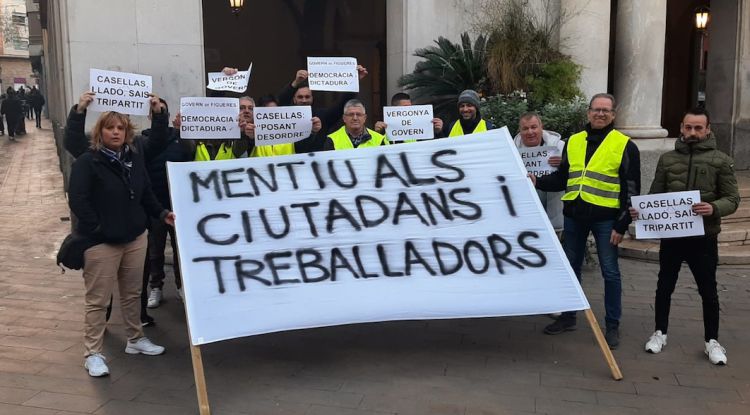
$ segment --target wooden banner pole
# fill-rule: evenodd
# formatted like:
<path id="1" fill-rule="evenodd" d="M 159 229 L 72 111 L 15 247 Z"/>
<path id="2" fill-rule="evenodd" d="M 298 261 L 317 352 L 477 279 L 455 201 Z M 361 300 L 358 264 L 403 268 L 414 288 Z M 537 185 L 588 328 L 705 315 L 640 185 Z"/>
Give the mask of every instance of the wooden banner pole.
<path id="1" fill-rule="evenodd" d="M 585 314 L 588 322 L 594 334 L 598 344 L 610 369 L 613 379 L 618 380 L 622 380 L 623 376 L 615 359 L 596 320 L 595 316 L 592 310 L 590 308 L 585 310 Z"/>
<path id="2" fill-rule="evenodd" d="M 190 348 L 193 368 L 196 390 L 200 413 L 200 415 L 210 415 L 210 410 L 207 392 L 205 376 L 200 347 L 191 344 Z"/>

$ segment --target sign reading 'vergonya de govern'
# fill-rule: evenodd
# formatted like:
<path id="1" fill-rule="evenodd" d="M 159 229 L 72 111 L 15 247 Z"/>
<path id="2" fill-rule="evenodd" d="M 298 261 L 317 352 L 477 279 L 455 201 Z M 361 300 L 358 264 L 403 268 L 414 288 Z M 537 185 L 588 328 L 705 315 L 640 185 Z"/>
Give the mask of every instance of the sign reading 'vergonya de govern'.
<path id="1" fill-rule="evenodd" d="M 212 72 L 208 73 L 208 83 L 207 88 L 212 90 L 221 91 L 229 91 L 239 93 L 246 92 L 252 69 L 252 62 L 247 71 L 239 71 L 232 75 L 227 75 L 222 72 Z"/>
<path id="2" fill-rule="evenodd" d="M 338 57 L 307 57 L 308 77 L 308 83 L 311 90 L 324 91 L 359 92 L 359 80 L 357 68 L 357 60 L 354 58 Z"/>
<path id="3" fill-rule="evenodd" d="M 168 163 L 171 198 L 176 216 L 180 258 L 192 344 L 200 344 L 261 333 L 353 323 L 409 319 L 435 319 L 536 314 L 585 309 L 589 306 L 539 202 L 506 128 L 464 138 L 433 140 L 401 146 L 388 146 L 265 158 L 238 159 L 213 163 Z"/>
<path id="4" fill-rule="evenodd" d="M 637 239 L 669 238 L 704 235 L 703 220 L 701 216 L 692 211 L 692 205 L 700 202 L 700 194 L 698 190 L 637 196 L 632 196 L 632 205 L 638 212 L 638 218 L 635 222 Z"/>
<path id="5" fill-rule="evenodd" d="M 518 148 L 522 160 L 528 172 L 533 174 L 538 177 L 549 174 L 557 170 L 557 168 L 550 165 L 549 162 L 550 157 L 560 155 L 560 151 L 557 147 L 551 146 L 539 146 L 537 147 L 528 147 Z"/>
<path id="6" fill-rule="evenodd" d="M 434 138 L 434 128 L 432 123 L 433 117 L 433 109 L 432 105 L 416 105 L 412 106 L 392 106 L 384 107 L 384 121 L 387 125 L 386 132 L 389 140 L 394 141 L 415 140 L 430 139 Z"/>
<path id="7" fill-rule="evenodd" d="M 93 101 L 89 106 L 89 110 L 98 112 L 113 111 L 134 115 L 149 115 L 149 95 L 152 91 L 152 77 L 147 75 L 110 71 L 90 68 L 90 90 L 96 94 Z"/>
<path id="8" fill-rule="evenodd" d="M 239 124 L 239 99 L 235 98 L 182 97 L 180 103 L 180 139 L 238 139 L 241 135 Z"/>
<path id="9" fill-rule="evenodd" d="M 290 106 L 288 107 L 255 107 L 254 112 L 255 138 L 255 145 L 272 145 L 297 142 L 310 136 L 312 128 L 312 114 L 310 106 Z"/>

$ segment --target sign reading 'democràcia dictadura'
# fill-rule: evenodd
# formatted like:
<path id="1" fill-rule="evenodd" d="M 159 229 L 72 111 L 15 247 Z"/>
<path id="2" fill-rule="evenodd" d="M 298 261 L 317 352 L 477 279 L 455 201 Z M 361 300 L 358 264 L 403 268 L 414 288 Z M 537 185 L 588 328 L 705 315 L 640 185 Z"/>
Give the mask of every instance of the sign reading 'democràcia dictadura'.
<path id="1" fill-rule="evenodd" d="M 258 107 L 254 108 L 255 146 L 268 145 L 273 145 L 297 142 L 310 136 L 312 128 L 312 114 L 310 106 L 291 106 L 287 107 Z"/>
<path id="2" fill-rule="evenodd" d="M 208 83 L 207 88 L 212 90 L 221 91 L 229 91 L 239 93 L 246 92 L 252 69 L 252 62 L 247 71 L 239 71 L 232 75 L 227 75 L 222 72 L 208 72 Z"/>
<path id="3" fill-rule="evenodd" d="M 149 102 L 149 95 L 152 91 L 152 77 L 147 75 L 110 71 L 90 68 L 90 87 L 95 96 L 93 101 L 87 109 L 98 112 L 113 111 L 125 114 L 138 115 L 148 115 L 150 107 Z"/>
<path id="4" fill-rule="evenodd" d="M 692 211 L 692 205 L 700 201 L 700 194 L 698 190 L 689 191 L 637 196 L 632 196 L 632 206 L 638 210 L 638 218 L 635 222 L 637 239 L 669 238 L 704 235 L 703 217 Z"/>
<path id="5" fill-rule="evenodd" d="M 416 105 L 412 106 L 389 106 L 383 108 L 384 119 L 382 120 L 387 124 L 386 133 L 389 140 L 397 142 L 407 140 L 415 140 L 430 139 L 434 138 L 434 128 L 432 122 L 433 118 L 433 109 L 432 105 Z"/>
<path id="6" fill-rule="evenodd" d="M 357 60 L 354 58 L 340 57 L 307 57 L 308 77 L 308 84 L 311 90 L 320 91 L 359 92 L 359 80 L 357 68 Z"/>
<path id="7" fill-rule="evenodd" d="M 538 147 L 528 147 L 518 148 L 522 160 L 528 172 L 533 174 L 538 177 L 549 174 L 557 170 L 557 167 L 552 167 L 549 163 L 549 158 L 553 156 L 560 156 L 560 151 L 557 147 L 551 146 L 540 146 Z"/>
<path id="8" fill-rule="evenodd" d="M 589 308 L 588 304 L 558 242 L 505 128 L 454 139 L 429 140 L 415 144 L 204 163 L 168 163 L 170 190 L 175 212 L 187 311 L 193 345 L 250 335 L 304 328 L 377 321 L 537 314 Z"/>
<path id="9" fill-rule="evenodd" d="M 239 126 L 239 98 L 215 98 L 193 97 L 182 97 L 180 103 L 180 139 L 237 139 L 241 137 L 241 132 Z"/>

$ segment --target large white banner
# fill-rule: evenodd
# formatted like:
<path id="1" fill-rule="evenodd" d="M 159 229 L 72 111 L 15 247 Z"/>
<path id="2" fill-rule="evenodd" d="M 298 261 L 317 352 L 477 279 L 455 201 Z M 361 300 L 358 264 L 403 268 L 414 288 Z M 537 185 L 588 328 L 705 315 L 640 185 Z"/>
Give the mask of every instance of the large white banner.
<path id="1" fill-rule="evenodd" d="M 90 68 L 90 89 L 96 94 L 94 100 L 88 107 L 91 111 L 101 112 L 112 111 L 134 115 L 148 115 L 150 107 L 149 102 L 149 95 L 152 91 L 152 77 L 147 75 L 110 71 Z"/>
<path id="2" fill-rule="evenodd" d="M 256 146 L 292 143 L 302 140 L 310 136 L 312 129 L 312 114 L 310 106 L 286 106 L 284 107 L 257 107 L 254 109 L 255 143 Z"/>
<path id="3" fill-rule="evenodd" d="M 416 105 L 412 106 L 388 106 L 383 108 L 384 116 L 384 121 L 387 125 L 386 132 L 388 139 L 395 142 L 414 139 L 415 140 L 431 139 L 434 138 L 434 127 L 432 123 L 433 118 L 433 109 L 432 105 Z"/>
<path id="4" fill-rule="evenodd" d="M 243 159 L 208 162 L 168 163 L 171 196 L 176 218 L 187 313 L 193 345 L 239 337 L 288 330 L 354 323 L 410 319 L 436 319 L 539 314 L 589 308 L 588 304 L 540 204 L 506 128 L 455 139 L 432 140 L 404 146 L 386 146 L 258 159 Z"/>
<path id="5" fill-rule="evenodd" d="M 537 147 L 530 147 L 518 148 L 519 153 L 524 164 L 528 172 L 533 174 L 538 177 L 550 174 L 558 169 L 549 165 L 549 158 L 553 156 L 560 156 L 561 150 L 554 146 L 539 146 Z"/>
<path id="6" fill-rule="evenodd" d="M 632 205 L 638 212 L 638 218 L 635 222 L 636 232 L 636 239 L 670 238 L 705 235 L 703 220 L 701 216 L 692 211 L 692 205 L 701 201 L 698 189 L 691 191 L 676 192 L 638 196 L 633 196 L 631 201 Z"/>
<path id="7" fill-rule="evenodd" d="M 357 68 L 357 60 L 354 58 L 340 57 L 307 57 L 308 77 L 308 83 L 310 90 L 316 91 L 359 92 L 359 80 Z"/>
<path id="8" fill-rule="evenodd" d="M 208 83 L 207 88 L 212 90 L 221 91 L 228 91 L 240 93 L 246 92 L 249 81 L 252 68 L 252 62 L 247 71 L 239 71 L 232 75 L 227 75 L 222 72 L 208 72 Z"/>
<path id="9" fill-rule="evenodd" d="M 239 99 L 234 98 L 182 97 L 180 103 L 180 116 L 181 120 L 180 133 L 180 139 L 199 139 L 203 140 L 214 139 L 237 139 L 241 137 L 241 132 L 239 126 Z"/>

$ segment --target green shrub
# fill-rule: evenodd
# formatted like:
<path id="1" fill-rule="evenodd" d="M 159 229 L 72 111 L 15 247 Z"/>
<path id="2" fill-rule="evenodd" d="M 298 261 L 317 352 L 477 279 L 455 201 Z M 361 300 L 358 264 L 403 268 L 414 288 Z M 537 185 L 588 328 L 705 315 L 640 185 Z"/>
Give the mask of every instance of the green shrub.
<path id="1" fill-rule="evenodd" d="M 519 92 L 507 95 L 497 95 L 489 97 L 482 102 L 480 110 L 483 118 L 491 122 L 497 128 L 507 125 L 512 135 L 516 135 L 518 128 L 518 120 L 520 115 L 528 111 L 528 103 L 524 94 Z"/>
<path id="2" fill-rule="evenodd" d="M 529 100 L 532 108 L 538 109 L 542 108 L 545 104 L 563 101 L 569 101 L 583 94 L 577 84 L 580 79 L 581 67 L 568 58 L 564 58 L 540 65 L 537 73 L 527 76 L 527 83 L 529 90 Z"/>
<path id="3" fill-rule="evenodd" d="M 557 132 L 565 139 L 577 132 L 582 130 L 586 122 L 586 113 L 587 103 L 582 97 L 574 97 L 570 99 L 546 104 L 537 111 L 542 118 L 545 129 Z M 498 95 L 489 97 L 482 102 L 481 109 L 482 117 L 492 122 L 495 127 L 507 126 L 511 135 L 518 134 L 518 122 L 520 115 L 530 110 L 529 104 L 526 100 L 526 96 L 522 91 L 507 95 Z"/>

